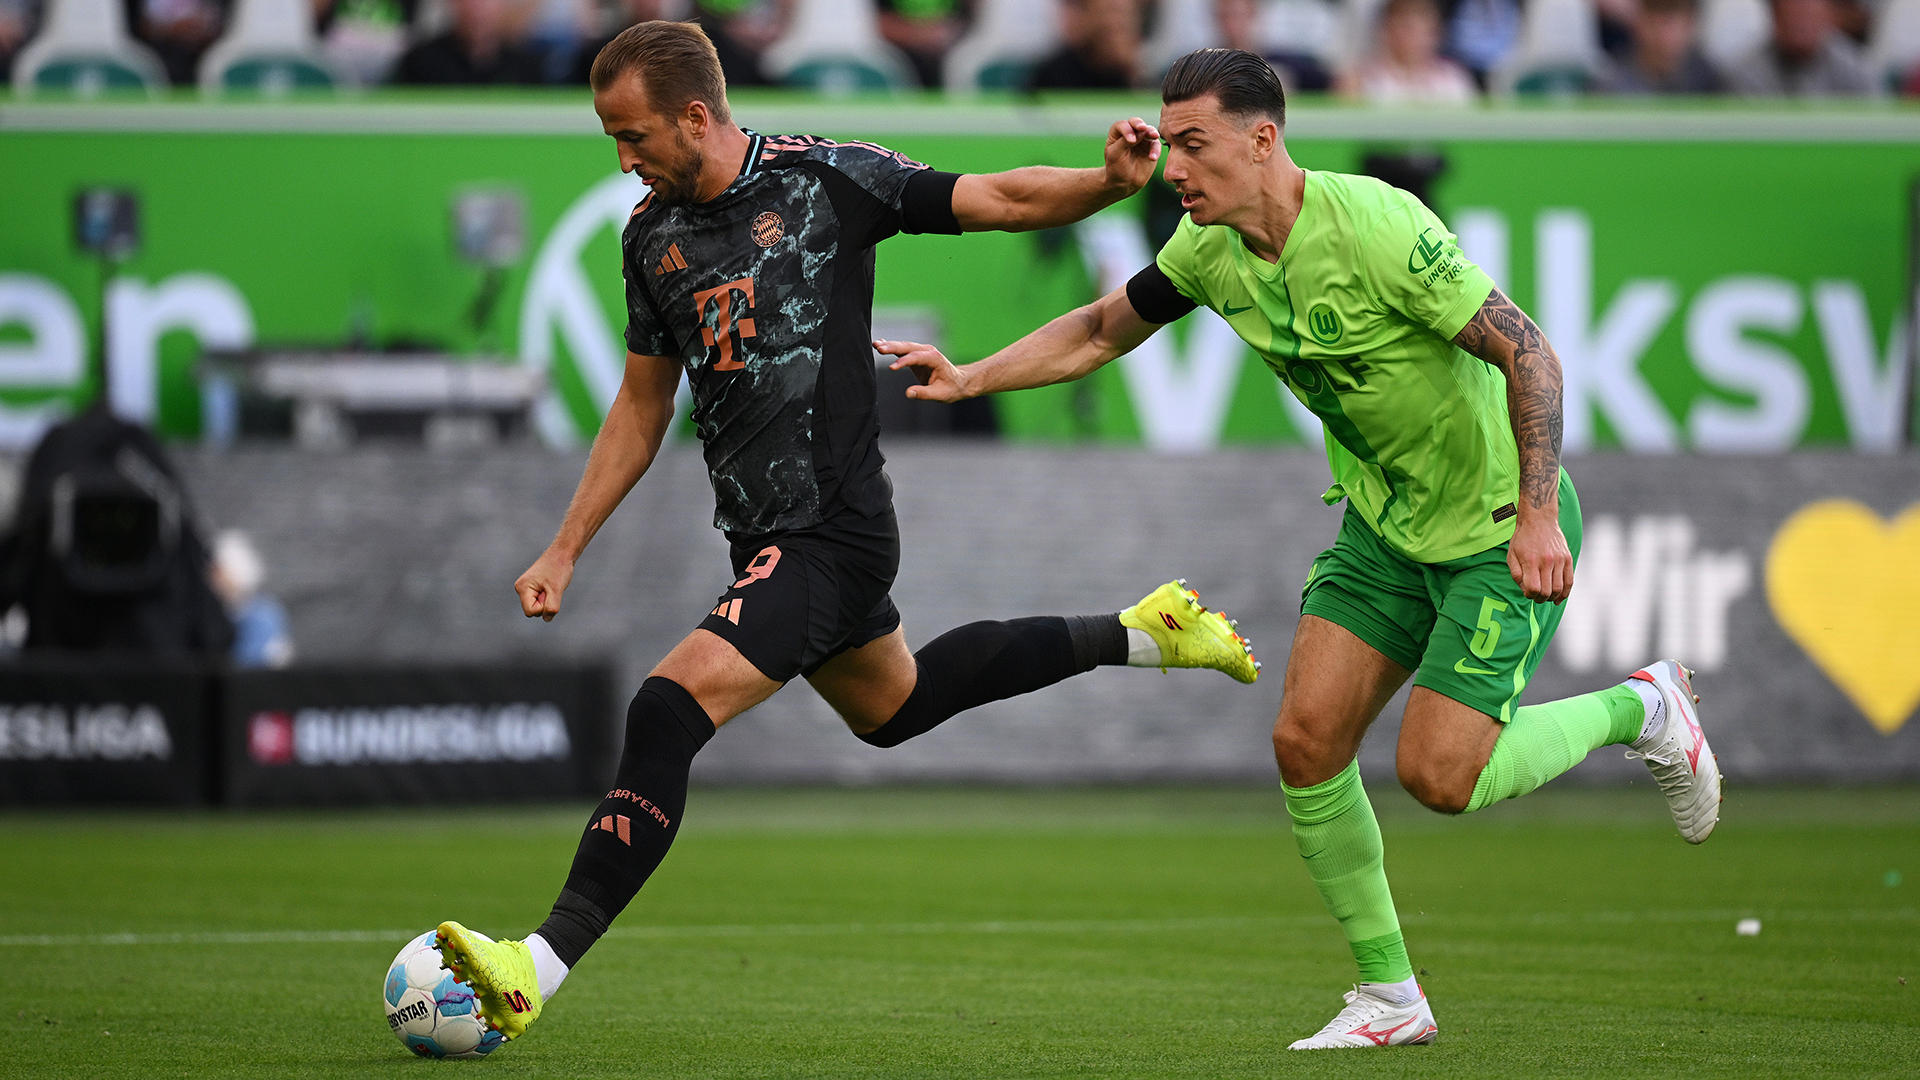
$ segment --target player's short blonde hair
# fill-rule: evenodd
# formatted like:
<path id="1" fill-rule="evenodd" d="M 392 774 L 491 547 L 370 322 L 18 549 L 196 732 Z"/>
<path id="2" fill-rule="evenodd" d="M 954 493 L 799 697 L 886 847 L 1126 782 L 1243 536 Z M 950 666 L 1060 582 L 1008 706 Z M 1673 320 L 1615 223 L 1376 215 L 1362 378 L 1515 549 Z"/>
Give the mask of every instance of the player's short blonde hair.
<path id="1" fill-rule="evenodd" d="M 692 101 L 702 101 L 717 122 L 730 122 L 725 79 L 714 45 L 696 24 L 651 20 L 627 28 L 600 50 L 591 66 L 589 81 L 595 91 L 604 90 L 629 73 L 640 76 L 649 102 L 658 114 L 668 116 L 681 114 Z"/>

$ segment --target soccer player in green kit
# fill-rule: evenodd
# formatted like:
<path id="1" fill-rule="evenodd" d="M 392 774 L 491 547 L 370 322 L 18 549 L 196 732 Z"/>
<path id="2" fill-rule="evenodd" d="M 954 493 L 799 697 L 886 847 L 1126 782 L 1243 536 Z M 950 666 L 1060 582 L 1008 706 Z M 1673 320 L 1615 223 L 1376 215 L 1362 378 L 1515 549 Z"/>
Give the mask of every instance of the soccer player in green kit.
<path id="1" fill-rule="evenodd" d="M 1625 744 L 1650 767 L 1684 839 L 1699 844 L 1713 830 L 1722 796 L 1719 771 L 1701 730 L 1689 672 L 1673 659 L 1656 662 L 1606 691 L 1522 708 L 1517 702 L 1555 631 L 1572 582 L 1582 529 L 1576 493 L 1561 464 L 1562 382 L 1559 361 L 1535 324 L 1462 254 L 1449 230 L 1414 196 L 1371 178 L 1300 169 L 1283 145 L 1284 95 L 1269 65 L 1252 53 L 1212 48 L 1181 57 L 1165 77 L 1160 132 L 1167 145 L 1165 173 L 1189 214 L 1152 264 L 1121 288 L 979 362 L 957 368 L 927 345 L 876 343 L 924 380 L 909 396 L 947 401 L 1081 378 L 1202 304 L 1218 312 L 1323 423 L 1333 481 L 1325 501 L 1347 503 L 1335 546 L 1316 557 L 1305 587 L 1273 742 L 1299 852 L 1357 960 L 1361 977 L 1334 1020 L 1292 1048 L 1382 1047 L 1432 1042 L 1439 1029 L 1413 973 L 1384 871 L 1382 837 L 1358 775 L 1356 753 L 1367 728 L 1410 675 L 1414 682 L 1396 751 L 1399 781 L 1418 801 L 1442 813 L 1465 813 L 1532 791 L 1603 745 Z"/>

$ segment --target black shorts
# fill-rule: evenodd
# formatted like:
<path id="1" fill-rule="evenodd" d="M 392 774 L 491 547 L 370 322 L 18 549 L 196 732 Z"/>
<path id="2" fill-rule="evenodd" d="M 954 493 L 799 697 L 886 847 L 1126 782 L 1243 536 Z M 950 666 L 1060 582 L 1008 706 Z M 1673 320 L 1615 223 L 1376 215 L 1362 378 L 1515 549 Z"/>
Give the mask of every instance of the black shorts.
<path id="1" fill-rule="evenodd" d="M 783 683 L 799 675 L 810 677 L 831 658 L 890 634 L 902 621 L 889 593 L 898 569 L 900 548 L 896 518 L 891 506 L 871 518 L 845 509 L 823 524 L 804 529 L 729 540 L 735 580 L 699 625 L 726 640 L 767 677 Z"/>

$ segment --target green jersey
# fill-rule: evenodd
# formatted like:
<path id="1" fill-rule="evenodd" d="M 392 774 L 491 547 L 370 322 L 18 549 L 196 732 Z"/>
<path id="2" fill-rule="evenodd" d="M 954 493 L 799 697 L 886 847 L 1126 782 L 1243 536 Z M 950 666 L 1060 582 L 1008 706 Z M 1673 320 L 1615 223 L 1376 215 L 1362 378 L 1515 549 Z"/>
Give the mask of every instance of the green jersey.
<path id="1" fill-rule="evenodd" d="M 1259 258 L 1228 226 L 1198 226 L 1186 217 L 1155 261 L 1183 297 L 1217 311 L 1324 424 L 1326 449 L 1334 482 L 1325 499 L 1332 504 L 1344 496 L 1389 546 L 1415 562 L 1439 563 L 1486 550 L 1511 539 L 1517 494 L 1518 456 L 1501 372 L 1455 346 L 1451 340 L 1473 317 L 1494 289 L 1490 278 L 1462 254 L 1451 231 L 1414 196 L 1370 177 L 1307 171 L 1302 209 L 1276 265 Z"/>

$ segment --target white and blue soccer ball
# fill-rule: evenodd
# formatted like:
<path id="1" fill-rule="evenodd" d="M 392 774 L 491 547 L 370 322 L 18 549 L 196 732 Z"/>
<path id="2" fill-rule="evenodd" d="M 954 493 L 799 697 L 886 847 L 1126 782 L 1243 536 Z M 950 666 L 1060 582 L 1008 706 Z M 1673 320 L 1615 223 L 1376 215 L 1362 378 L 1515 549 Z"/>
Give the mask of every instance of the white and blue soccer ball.
<path id="1" fill-rule="evenodd" d="M 500 1033 L 489 1028 L 479 1014 L 473 989 L 443 966 L 442 956 L 435 944 L 435 931 L 429 931 L 410 941 L 398 953 L 384 979 L 383 998 L 390 1030 L 410 1051 L 422 1057 L 471 1059 L 487 1056 L 505 1041 Z"/>

